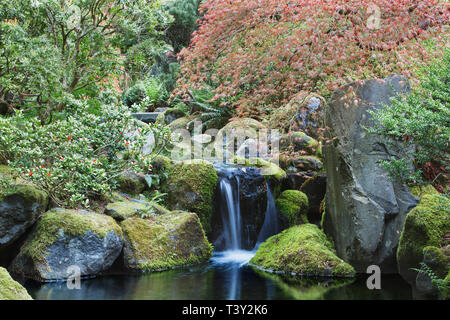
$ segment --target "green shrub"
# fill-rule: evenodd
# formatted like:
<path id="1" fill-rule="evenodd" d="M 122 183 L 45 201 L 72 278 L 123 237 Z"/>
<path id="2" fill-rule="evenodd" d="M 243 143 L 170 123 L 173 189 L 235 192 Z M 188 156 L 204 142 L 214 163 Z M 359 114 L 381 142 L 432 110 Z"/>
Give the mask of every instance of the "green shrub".
<path id="1" fill-rule="evenodd" d="M 432 161 L 443 168 L 448 172 L 449 163 L 450 119 L 450 50 L 448 47 L 441 61 L 435 61 L 429 65 L 421 66 L 421 86 L 410 94 L 393 99 L 391 106 L 386 106 L 372 114 L 377 121 L 374 129 L 370 129 L 369 132 L 385 135 L 398 141 L 402 141 L 406 150 L 415 150 L 408 153 L 415 159 L 416 170 L 413 174 L 407 165 L 408 161 L 406 158 L 398 159 L 392 159 L 381 163 L 393 176 L 399 178 L 404 182 L 415 184 L 422 182 L 424 177 L 421 168 L 426 164 Z M 411 148 L 414 144 L 415 148 Z"/>
<path id="2" fill-rule="evenodd" d="M 48 125 L 42 126 L 37 118 L 26 118 L 21 111 L 8 118 L 0 117 L 0 157 L 8 159 L 9 166 L 15 169 L 22 179 L 30 180 L 48 192 L 56 204 L 69 207 L 83 206 L 87 207 L 92 200 L 100 200 L 117 187 L 119 177 L 124 170 L 128 169 L 139 172 L 150 173 L 152 158 L 168 145 L 171 137 L 170 130 L 159 125 L 146 125 L 133 119 L 127 109 L 121 106 L 102 105 L 100 115 L 89 114 L 87 104 L 74 100 L 68 103 L 60 118 L 53 121 Z M 154 136 L 156 145 L 148 155 L 143 155 L 143 148 L 150 133 Z"/>

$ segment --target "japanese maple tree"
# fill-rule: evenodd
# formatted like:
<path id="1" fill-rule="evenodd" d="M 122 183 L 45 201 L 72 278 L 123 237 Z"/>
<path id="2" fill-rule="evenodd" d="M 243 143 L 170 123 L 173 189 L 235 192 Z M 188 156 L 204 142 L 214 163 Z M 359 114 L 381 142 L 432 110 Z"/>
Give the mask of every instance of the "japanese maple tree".
<path id="1" fill-rule="evenodd" d="M 448 45 L 449 5 L 444 1 L 432 0 L 235 0 L 207 0 L 201 4 L 200 11 L 203 15 L 199 28 L 193 35 L 191 45 L 179 53 L 183 73 L 176 95 L 207 84 L 215 88 L 215 99 L 226 98 L 233 102 L 239 115 L 261 117 L 289 101 L 290 97 L 301 90 L 313 91 L 325 95 L 345 83 L 358 79 L 387 76 L 393 72 L 413 77 L 414 63 L 426 61 L 441 54 L 440 48 Z"/>

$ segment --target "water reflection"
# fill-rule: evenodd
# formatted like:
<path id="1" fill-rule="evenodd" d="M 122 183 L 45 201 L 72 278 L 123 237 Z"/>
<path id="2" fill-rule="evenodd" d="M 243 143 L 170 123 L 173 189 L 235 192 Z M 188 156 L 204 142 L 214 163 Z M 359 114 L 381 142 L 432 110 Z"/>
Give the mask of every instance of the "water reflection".
<path id="1" fill-rule="evenodd" d="M 69 290 L 65 283 L 49 283 L 42 285 L 27 282 L 25 285 L 34 299 L 43 300 L 92 300 L 113 299 L 148 300 L 209 300 L 288 299 L 312 300 L 323 299 L 412 299 L 410 287 L 399 277 L 382 277 L 382 290 L 368 290 L 365 284 L 365 278 L 359 279 L 352 279 L 302 278 L 271 274 L 256 270 L 244 264 L 250 259 L 252 253 L 248 251 L 216 254 L 209 264 L 190 268 L 143 275 L 122 275 L 101 277 L 82 281 L 80 290 Z"/>

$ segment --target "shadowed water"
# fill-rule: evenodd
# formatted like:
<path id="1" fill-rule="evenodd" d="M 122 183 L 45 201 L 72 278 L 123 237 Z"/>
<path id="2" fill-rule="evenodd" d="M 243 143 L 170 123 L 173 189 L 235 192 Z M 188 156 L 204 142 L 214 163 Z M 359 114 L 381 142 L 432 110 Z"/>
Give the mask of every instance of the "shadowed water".
<path id="1" fill-rule="evenodd" d="M 41 285 L 31 282 L 24 284 L 33 298 L 39 300 L 101 300 L 105 299 L 112 300 L 118 299 L 141 300 L 215 300 L 240 299 L 244 300 L 253 299 L 261 300 L 280 299 L 314 300 L 321 299 L 370 299 L 403 300 L 412 298 L 410 286 L 398 276 L 381 278 L 382 290 L 369 290 L 366 286 L 366 277 L 362 278 L 341 280 L 320 278 L 291 278 L 257 271 L 247 266 L 241 266 L 242 261 L 250 257 L 238 254 L 223 261 L 224 255 L 220 254 L 212 259 L 209 264 L 190 268 L 143 275 L 125 275 L 107 276 L 81 281 L 81 290 L 68 290 L 66 283 L 50 283 Z"/>
<path id="2" fill-rule="evenodd" d="M 411 287 L 398 276 L 382 277 L 382 290 L 370 290 L 366 287 L 365 278 L 347 279 L 314 278 L 308 277 L 300 278 L 266 273 L 249 267 L 248 263 L 254 255 L 259 245 L 269 237 L 279 232 L 278 227 L 276 205 L 269 186 L 267 184 L 267 207 L 263 224 L 253 250 L 242 250 L 243 229 L 239 201 L 239 177 L 225 176 L 219 181 L 219 201 L 224 229 L 221 236 L 225 241 L 225 251 L 215 253 L 209 263 L 199 266 L 184 269 L 140 275 L 124 275 L 108 276 L 82 281 L 80 289 L 68 290 L 66 283 L 48 283 L 42 285 L 30 282 L 24 284 L 34 299 L 41 300 L 77 299 L 82 300 L 122 299 L 137 300 L 217 300 L 248 300 L 292 299 L 305 300 L 330 299 L 411 299 Z"/>

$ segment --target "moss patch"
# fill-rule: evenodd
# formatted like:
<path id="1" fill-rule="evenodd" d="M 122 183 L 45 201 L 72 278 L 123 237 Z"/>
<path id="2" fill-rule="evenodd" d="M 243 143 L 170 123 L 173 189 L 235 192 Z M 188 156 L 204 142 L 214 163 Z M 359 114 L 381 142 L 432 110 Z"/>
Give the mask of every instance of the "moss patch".
<path id="1" fill-rule="evenodd" d="M 143 271 L 159 271 L 188 265 L 197 264 L 207 261 L 211 257 L 212 251 L 212 247 L 207 240 L 197 215 L 193 213 L 179 211 L 175 211 L 171 213 L 146 219 L 136 218 L 131 218 L 124 221 L 121 224 L 125 237 L 126 247 L 124 253 L 125 264 L 131 269 Z"/>
<path id="2" fill-rule="evenodd" d="M 308 223 L 307 213 L 308 207 L 308 200 L 307 196 L 303 193 L 299 191 L 295 190 L 284 190 L 276 201 L 276 205 L 282 217 L 287 223 L 287 228 L 295 225 L 300 224 Z"/>
<path id="3" fill-rule="evenodd" d="M 27 292 L 25 288 L 17 282 L 13 280 L 5 268 L 0 267 L 0 300 L 32 300 L 31 296 Z"/>
<path id="4" fill-rule="evenodd" d="M 424 186 L 415 186 L 410 188 L 410 192 L 415 196 L 420 198 L 421 197 L 425 195 L 439 195 L 439 192 L 431 185 L 426 185 Z"/>
<path id="5" fill-rule="evenodd" d="M 174 210 L 182 210 L 197 213 L 204 229 L 207 234 L 211 231 L 211 216 L 213 211 L 214 201 L 214 195 L 218 179 L 217 173 L 212 163 L 202 160 L 189 160 L 177 164 L 170 170 L 166 185 L 164 189 L 168 194 L 167 204 L 169 209 Z"/>
<path id="6" fill-rule="evenodd" d="M 235 156 L 233 159 L 233 164 L 244 165 L 242 166 L 261 168 L 261 174 L 267 179 L 275 179 L 276 181 L 280 181 L 286 178 L 286 174 L 285 171 L 275 164 L 260 158 L 249 158 L 249 159 L 242 157 Z"/>
<path id="7" fill-rule="evenodd" d="M 89 230 L 102 238 L 106 237 L 107 233 L 113 232 L 122 237 L 122 232 L 120 227 L 111 217 L 101 214 L 85 211 L 79 211 L 63 209 L 53 209 L 43 214 L 38 222 L 35 230 L 30 239 L 28 239 L 19 254 L 27 256 L 34 261 L 43 262 L 47 254 L 46 250 L 60 237 L 59 232 L 63 232 L 65 234 L 73 237 L 78 236 L 84 236 Z"/>
<path id="8" fill-rule="evenodd" d="M 145 190 L 147 185 L 146 186 L 145 178 L 141 175 L 131 172 L 125 172 L 118 178 L 119 190 L 121 191 L 132 195 L 136 195 L 141 193 Z"/>
<path id="9" fill-rule="evenodd" d="M 283 231 L 282 233 L 271 237 L 262 244 L 260 246 L 250 263 L 265 270 L 280 271 L 291 274 L 300 275 L 335 276 L 345 277 L 354 276 L 355 272 L 352 266 L 345 262 L 336 255 L 333 245 L 327 238 L 325 234 L 315 225 L 311 224 L 306 224 L 299 226 L 295 226 Z"/>
<path id="10" fill-rule="evenodd" d="M 417 272 L 409 269 L 414 268 L 419 268 L 419 264 L 423 258 L 423 249 L 428 246 L 440 247 L 445 246 L 444 235 L 450 233 L 450 199 L 437 195 L 424 195 L 421 199 L 417 207 L 416 207 L 408 213 L 399 242 L 397 253 L 397 259 L 400 274 L 409 282 L 414 282 Z"/>

